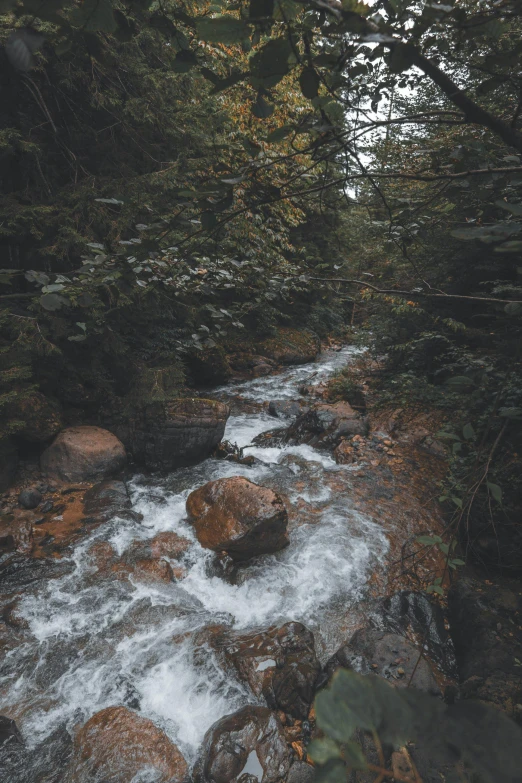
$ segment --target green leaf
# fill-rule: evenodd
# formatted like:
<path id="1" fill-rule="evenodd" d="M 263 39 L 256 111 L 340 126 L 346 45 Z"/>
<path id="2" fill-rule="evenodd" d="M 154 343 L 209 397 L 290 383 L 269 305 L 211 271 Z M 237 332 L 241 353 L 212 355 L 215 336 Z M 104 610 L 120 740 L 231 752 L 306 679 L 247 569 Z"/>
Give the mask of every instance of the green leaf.
<path id="1" fill-rule="evenodd" d="M 210 43 L 234 44 L 239 42 L 249 35 L 249 26 L 244 20 L 238 19 L 230 15 L 221 15 L 223 16 L 212 17 L 208 16 L 198 20 L 197 25 L 197 34 L 200 39 Z"/>
<path id="2" fill-rule="evenodd" d="M 288 137 L 293 130 L 293 126 L 288 125 L 284 125 L 268 134 L 267 139 L 268 143 L 273 143 L 278 142 Z"/>
<path id="3" fill-rule="evenodd" d="M 66 304 L 68 304 L 67 300 L 60 296 L 56 293 L 46 293 L 40 297 L 39 301 L 41 306 L 46 310 L 51 311 L 55 311 L 60 309 Z"/>
<path id="4" fill-rule="evenodd" d="M 454 376 L 446 381 L 445 385 L 452 387 L 456 391 L 461 392 L 465 392 L 471 390 L 475 385 L 474 381 L 466 376 Z"/>
<path id="5" fill-rule="evenodd" d="M 322 766 L 321 766 L 316 769 L 315 779 L 315 783 L 346 783 L 346 767 L 343 761 L 339 759 L 335 759 Z"/>
<path id="6" fill-rule="evenodd" d="M 443 596 L 444 592 L 443 588 L 439 585 L 430 585 L 426 587 L 426 592 L 431 593 L 436 593 L 439 595 Z"/>
<path id="7" fill-rule="evenodd" d="M 81 6 L 74 8 L 71 14 L 71 24 L 75 27 L 79 27 L 88 32 L 98 32 L 113 33 L 117 28 L 117 22 L 114 16 L 112 6 L 109 0 L 84 0 Z"/>
<path id="8" fill-rule="evenodd" d="M 341 754 L 339 746 L 334 740 L 327 737 L 313 740 L 308 747 L 307 752 L 315 763 L 322 765 L 333 759 L 341 758 Z"/>
<path id="9" fill-rule="evenodd" d="M 256 102 L 252 104 L 251 110 L 253 115 L 260 119 L 265 119 L 271 116 L 274 111 L 274 106 L 270 104 L 266 101 L 262 95 L 258 95 Z"/>
<path id="10" fill-rule="evenodd" d="M 353 769 L 362 770 L 367 769 L 367 762 L 360 746 L 355 742 L 348 742 L 343 745 L 343 755 L 349 767 Z"/>
<path id="11" fill-rule="evenodd" d="M 285 37 L 270 40 L 259 50 L 254 53 L 250 58 L 250 66 L 252 81 L 256 86 L 273 87 L 288 73 L 289 69 L 288 59 L 292 53 L 292 48 L 288 39 Z"/>
<path id="12" fill-rule="evenodd" d="M 392 73 L 400 73 L 410 68 L 413 64 L 413 56 L 415 51 L 413 47 L 409 46 L 408 44 L 398 43 L 393 46 L 389 60 L 389 67 Z"/>
<path id="13" fill-rule="evenodd" d="M 506 202 L 502 200 L 496 200 L 495 205 L 517 216 L 522 216 L 522 204 L 514 204 Z"/>
<path id="14" fill-rule="evenodd" d="M 202 227 L 206 230 L 210 230 L 214 228 L 217 223 L 217 218 L 213 211 L 204 211 L 200 216 Z"/>
<path id="15" fill-rule="evenodd" d="M 187 72 L 196 65 L 198 64 L 198 59 L 195 53 L 190 50 L 182 50 L 178 51 L 172 65 L 172 70 L 177 73 L 183 73 Z"/>
<path id="16" fill-rule="evenodd" d="M 502 490 L 500 486 L 491 482 L 487 482 L 487 487 L 490 493 L 495 500 L 500 504 L 502 504 Z"/>
<path id="17" fill-rule="evenodd" d="M 475 438 L 475 432 L 473 426 L 469 423 L 463 427 L 463 435 L 466 440 L 471 440 Z"/>
<path id="18" fill-rule="evenodd" d="M 451 563 L 456 566 L 463 566 L 465 565 L 465 561 L 461 560 L 463 559 L 456 558 L 451 560 Z"/>
<path id="19" fill-rule="evenodd" d="M 498 416 L 510 419 L 518 420 L 522 419 L 522 408 L 512 407 L 507 407 L 499 409 Z"/>
<path id="20" fill-rule="evenodd" d="M 440 551 L 447 555 L 449 552 L 449 545 L 444 543 L 440 543 L 439 546 Z"/>
<path id="21" fill-rule="evenodd" d="M 254 20 L 270 19 L 273 17 L 274 9 L 274 0 L 250 0 L 249 7 L 249 19 Z"/>
<path id="22" fill-rule="evenodd" d="M 309 99 L 317 98 L 320 84 L 320 77 L 314 69 L 315 68 L 307 67 L 302 70 L 299 79 L 299 83 L 303 96 Z"/>
<path id="23" fill-rule="evenodd" d="M 442 542 L 442 538 L 438 536 L 427 536 L 423 535 L 416 537 L 416 541 L 424 545 L 432 546 L 440 544 Z"/>

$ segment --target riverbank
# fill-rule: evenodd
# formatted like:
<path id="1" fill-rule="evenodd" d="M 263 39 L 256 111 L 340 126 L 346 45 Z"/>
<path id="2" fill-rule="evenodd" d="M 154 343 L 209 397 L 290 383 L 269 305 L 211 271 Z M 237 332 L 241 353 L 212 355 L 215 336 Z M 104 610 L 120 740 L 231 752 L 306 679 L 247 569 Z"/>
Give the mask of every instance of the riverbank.
<path id="1" fill-rule="evenodd" d="M 61 780 L 49 752 L 77 782 L 92 774 L 86 759 L 97 759 L 101 768 L 118 767 L 122 736 L 163 743 L 172 762 L 160 780 L 182 779 L 187 772 L 179 756 L 196 765 L 196 776 L 206 780 L 200 765 L 217 763 L 214 750 L 232 729 L 239 732 L 266 772 L 267 757 L 276 752 L 286 780 L 306 781 L 306 745 L 313 731 L 313 711 L 308 714 L 315 688 L 340 665 L 354 665 L 405 686 L 413 676 L 415 686 L 454 698 L 458 675 L 468 687 L 477 681 L 474 639 L 491 631 L 473 610 L 484 597 L 472 589 L 450 591 L 450 612 L 421 591 L 442 573 L 444 558 L 436 547 L 423 553 L 417 536 L 443 534 L 443 518 L 435 498 L 445 460 L 408 438 L 400 425 L 386 429 L 382 412 L 375 416 L 324 402 L 321 387 L 331 373 L 358 354 L 353 348 L 326 352 L 316 364 L 297 366 L 215 390 L 211 395 L 230 410 L 224 437 L 242 449 L 243 463 L 215 458 L 159 476 L 138 475 L 93 489 L 78 485 L 51 492 L 54 517 L 33 526 L 37 533 L 28 551 L 12 553 L 2 562 L 3 592 L 1 711 L 18 725 L 26 745 L 12 745 L 8 761 L 12 781 Z M 189 494 L 207 483 L 241 476 L 276 493 L 285 507 L 289 545 L 274 554 L 264 554 L 231 569 L 200 542 L 184 508 Z M 495 588 L 504 604 L 491 603 L 491 615 L 505 612 L 494 627 L 498 650 L 509 621 L 517 596 Z M 260 751 L 255 739 L 269 721 L 274 744 Z M 299 404 L 292 414 L 273 416 L 290 402 Z M 125 766 L 115 779 L 127 783 L 131 767 Z M 458 636 L 463 611 L 468 622 L 464 639 Z M 511 687 L 511 713 L 516 714 L 516 689 Z M 234 780 L 244 767 L 226 770 Z M 495 672 L 482 678 L 492 689 Z M 146 763 L 159 764 L 147 750 Z M 109 726 L 113 740 L 103 743 Z M 418 553 L 414 564 L 408 546 Z"/>

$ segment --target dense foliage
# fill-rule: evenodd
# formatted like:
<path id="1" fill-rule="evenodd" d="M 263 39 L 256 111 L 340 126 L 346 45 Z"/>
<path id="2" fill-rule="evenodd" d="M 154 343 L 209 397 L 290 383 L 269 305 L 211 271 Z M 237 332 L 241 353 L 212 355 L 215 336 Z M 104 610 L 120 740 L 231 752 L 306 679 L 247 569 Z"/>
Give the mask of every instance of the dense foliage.
<path id="1" fill-rule="evenodd" d="M 72 385 L 95 411 L 98 398 L 125 395 L 144 368 L 168 366 L 193 350 L 215 350 L 247 333 L 264 334 L 290 319 L 325 330 L 339 322 L 331 301 L 354 298 L 370 317 L 374 352 L 387 355 L 384 398 L 445 407 L 449 421 L 443 437 L 452 443 L 453 473 L 444 493 L 453 522 L 480 560 L 517 567 L 522 490 L 518 457 L 522 403 L 520 363 L 520 279 L 522 165 L 520 3 L 516 1 L 447 3 L 380 0 L 371 6 L 349 0 L 250 0 L 205 3 L 44 0 L 1 0 L 4 50 L 1 144 L 4 174 L 0 230 L 6 259 L 2 303 L 14 317 L 3 318 L 3 405 L 12 403 L 13 388 L 27 391 L 35 380 L 46 393 L 59 394 L 50 369 L 75 376 Z M 30 361 L 19 362 L 8 345 L 31 332 L 42 337 L 29 343 Z M 42 366 L 40 343 L 58 352 Z M 17 428 L 15 410 L 8 429 Z"/>

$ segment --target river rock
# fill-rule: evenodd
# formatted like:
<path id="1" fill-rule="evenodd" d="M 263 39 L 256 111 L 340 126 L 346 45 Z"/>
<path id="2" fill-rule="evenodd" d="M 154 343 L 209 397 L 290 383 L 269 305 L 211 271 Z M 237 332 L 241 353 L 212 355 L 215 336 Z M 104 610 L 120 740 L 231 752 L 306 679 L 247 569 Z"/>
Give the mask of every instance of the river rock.
<path id="1" fill-rule="evenodd" d="M 305 443 L 318 448 L 335 449 L 343 437 L 357 435 L 368 435 L 369 427 L 367 419 L 359 414 L 347 402 L 339 402 L 334 404 L 318 403 L 306 413 L 302 414 L 288 429 L 287 442 L 298 444 Z"/>
<path id="2" fill-rule="evenodd" d="M 522 722 L 522 667 L 516 663 L 522 659 L 522 632 L 520 628 L 522 613 L 522 597 L 517 586 L 516 592 L 506 585 L 498 584 L 486 584 L 467 578 L 461 578 L 451 588 L 448 595 L 448 609 L 451 634 L 455 647 L 462 697 L 476 699 L 504 709 L 510 716 Z"/>
<path id="3" fill-rule="evenodd" d="M 246 560 L 254 556 L 278 551 L 288 545 L 287 526 L 287 512 L 281 497 L 269 488 L 259 486 L 243 477 L 237 476 L 209 482 L 189 495 L 187 502 L 187 512 L 189 519 L 194 526 L 198 540 L 202 546 L 219 552 L 224 550 L 236 561 Z"/>
<path id="4" fill-rule="evenodd" d="M 18 501 L 20 505 L 26 509 L 34 509 L 42 502 L 43 498 L 41 493 L 37 489 L 33 488 L 28 488 L 21 491 L 18 497 Z"/>
<path id="5" fill-rule="evenodd" d="M 115 430 L 132 454 L 136 462 L 144 465 L 151 470 L 169 471 L 178 467 L 193 465 L 208 457 L 223 437 L 227 420 L 230 413 L 228 406 L 218 401 L 199 398 L 181 398 L 147 406 L 123 425 L 117 426 Z"/>
<path id="6" fill-rule="evenodd" d="M 0 553 L 11 552 L 27 552 L 31 549 L 33 540 L 33 526 L 35 518 L 33 512 L 20 509 L 16 509 L 11 513 L 0 515 Z"/>
<path id="7" fill-rule="evenodd" d="M 383 677 L 399 687 L 408 687 L 411 678 L 411 686 L 435 695 L 440 695 L 440 690 L 430 666 L 424 658 L 419 659 L 419 651 L 411 642 L 399 635 L 368 627 L 357 631 L 348 642 L 343 645 L 326 664 L 324 671 L 328 681 L 338 668 L 349 668 L 364 674 L 373 674 Z"/>
<path id="8" fill-rule="evenodd" d="M 456 679 L 457 674 L 454 645 L 446 627 L 444 612 L 441 607 L 427 593 L 403 590 L 386 597 L 379 602 L 376 613 L 383 628 L 389 631 L 405 635 L 417 644 L 419 648 L 423 645 L 430 659 L 448 676 Z"/>
<path id="9" fill-rule="evenodd" d="M 262 631 L 245 634 L 235 633 L 226 633 L 216 636 L 213 642 L 214 647 L 222 650 L 227 661 L 234 666 L 242 680 L 246 681 L 256 696 L 263 696 L 270 708 L 282 710 L 297 719 L 306 720 L 313 700 L 315 684 L 321 668 L 315 653 L 314 636 L 305 626 L 297 622 L 291 622 L 279 627 L 273 627 Z"/>
<path id="10" fill-rule="evenodd" d="M 75 737 L 73 755 L 66 779 L 67 783 L 133 783 L 137 781 L 154 780 L 155 783 L 181 783 L 187 779 L 188 765 L 179 750 L 153 722 L 124 707 L 109 707 L 97 713 L 80 729 Z"/>
<path id="11" fill-rule="evenodd" d="M 288 365 L 295 365 L 313 362 L 320 350 L 320 339 L 314 332 L 307 330 L 299 330 L 291 328 L 280 328 L 276 335 L 261 342 L 258 347 L 260 353 L 279 364 Z"/>
<path id="12" fill-rule="evenodd" d="M 131 510 L 132 504 L 125 483 L 117 480 L 108 480 L 100 482 L 85 492 L 83 499 L 83 507 L 84 519 L 96 524 L 100 524 L 116 516 L 137 521 L 141 520 L 142 516 Z"/>
<path id="13" fill-rule="evenodd" d="M 290 756 L 281 723 L 274 712 L 267 708 L 249 705 L 221 719 L 210 728 L 205 737 L 202 752 L 194 771 L 194 783 L 233 783 L 246 774 L 253 774 L 261 783 L 278 783 L 286 778 L 290 765 Z"/>
<path id="14" fill-rule="evenodd" d="M 124 466 L 126 462 L 126 455 L 124 446 L 116 436 L 107 430 L 92 426 L 80 426 L 68 428 L 59 433 L 51 445 L 44 452 L 41 457 L 41 464 L 42 472 L 52 479 L 68 482 L 79 482 L 94 481 L 107 478 L 119 472 Z"/>
<path id="15" fill-rule="evenodd" d="M 4 748 L 8 745 L 17 744 L 23 744 L 23 738 L 14 720 L 0 714 L 0 747 Z"/>
<path id="16" fill-rule="evenodd" d="M 309 407 L 305 407 L 301 402 L 293 400 L 271 400 L 267 409 L 269 414 L 277 418 L 290 419 L 295 418 L 309 411 Z"/>

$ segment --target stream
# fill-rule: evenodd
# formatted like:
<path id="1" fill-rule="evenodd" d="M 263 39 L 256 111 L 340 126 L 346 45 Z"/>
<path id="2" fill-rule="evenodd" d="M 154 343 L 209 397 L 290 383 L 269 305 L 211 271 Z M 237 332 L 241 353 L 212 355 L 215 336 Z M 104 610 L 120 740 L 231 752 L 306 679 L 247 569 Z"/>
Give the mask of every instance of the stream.
<path id="1" fill-rule="evenodd" d="M 349 495 L 351 466 L 337 465 L 331 455 L 308 446 L 265 447 L 251 446 L 254 436 L 288 423 L 267 414 L 267 401 L 299 398 L 300 385 L 320 382 L 358 353 L 349 347 L 337 352 L 324 352 L 315 364 L 293 367 L 275 375 L 213 390 L 212 396 L 228 403 L 232 410 L 224 437 L 257 459 L 252 467 L 215 459 L 175 471 L 166 477 L 135 475 L 129 485 L 134 509 L 144 515 L 142 523 L 115 518 L 98 528 L 74 549 L 75 569 L 70 574 L 49 581 L 22 599 L 19 612 L 29 625 L 22 644 L 7 654 L 0 666 L 0 712 L 15 717 L 27 746 L 22 768 L 12 770 L 9 783 L 60 782 L 59 758 L 64 729 L 71 730 L 108 705 L 127 705 L 155 722 L 176 743 L 189 763 L 193 763 L 206 730 L 221 717 L 256 699 L 247 687 L 221 668 L 211 649 L 194 641 L 205 627 L 218 624 L 237 629 L 260 628 L 293 620 L 302 622 L 315 634 L 317 654 L 324 662 L 363 620 L 369 578 L 385 557 L 389 542 L 378 520 L 355 510 Z M 239 582 L 231 585 L 212 572 L 213 553 L 200 547 L 185 516 L 185 501 L 190 492 L 209 480 L 240 474 L 283 495 L 288 501 L 290 546 L 277 554 L 258 557 L 241 569 Z M 99 578 L 88 551 L 96 541 L 108 541 L 120 555 L 137 539 L 146 540 L 163 531 L 173 531 L 192 540 L 184 559 L 186 577 L 179 582 L 145 584 Z"/>

